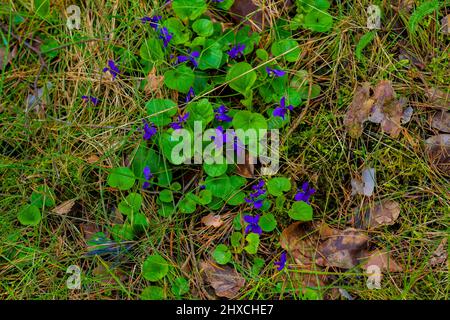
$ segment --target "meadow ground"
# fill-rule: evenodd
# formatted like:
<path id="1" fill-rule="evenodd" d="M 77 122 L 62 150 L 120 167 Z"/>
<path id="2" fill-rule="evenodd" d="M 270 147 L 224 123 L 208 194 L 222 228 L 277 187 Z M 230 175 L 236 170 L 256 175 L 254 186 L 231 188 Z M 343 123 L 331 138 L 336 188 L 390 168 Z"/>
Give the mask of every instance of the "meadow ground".
<path id="1" fill-rule="evenodd" d="M 231 247 L 227 265 L 246 281 L 239 284 L 235 299 L 346 299 L 347 294 L 356 299 L 449 299 L 448 264 L 446 258 L 450 208 L 448 155 L 439 168 L 430 158 L 424 140 L 443 132 L 432 126 L 432 117 L 441 110 L 448 111 L 449 100 L 433 100 L 429 95 L 430 90 L 450 93 L 450 35 L 443 32 L 441 20 L 450 13 L 450 5 L 445 4 L 421 18 L 413 32 L 407 28 L 414 11 L 423 1 L 377 1 L 382 12 L 381 25 L 359 59 L 354 55 L 358 42 L 367 32 L 367 7 L 373 3 L 365 0 L 333 1 L 327 11 L 333 18 L 332 28 L 326 32 L 315 32 L 303 27 L 290 31 L 288 38 L 297 41 L 302 53 L 292 62 L 278 62 L 291 80 L 301 72 L 306 83 L 320 85 L 320 93 L 313 98 L 309 95 L 290 112 L 289 123 L 281 128 L 281 161 L 279 174 L 290 179 L 293 186 L 285 195 L 290 200 L 305 180 L 317 190 L 311 199 L 315 221 L 339 230 L 355 226 L 356 208 L 373 207 L 380 201 L 394 200 L 400 207 L 400 214 L 394 223 L 370 231 L 369 250 L 386 249 L 403 270 L 396 272 L 384 272 L 380 289 L 368 289 L 365 268 L 358 264 L 347 269 L 325 264 L 320 269 L 304 268 L 301 261 L 290 251 L 286 270 L 279 271 L 273 266 L 281 254 L 280 239 L 281 232 L 294 222 L 288 214 L 288 206 L 274 204 L 267 210 L 276 217 L 276 229 L 262 233 L 256 255 L 231 245 L 231 235 L 236 232 L 236 217 L 250 212 L 249 204 L 198 207 L 191 213 L 174 212 L 170 217 L 161 216 L 158 198 L 163 188 L 155 185 L 148 189 L 134 188 L 143 198 L 142 213 L 149 225 L 139 235 L 127 240 L 128 249 L 118 255 L 87 255 L 89 236 L 102 231 L 109 238 L 113 225 L 122 225 L 127 217 L 116 208 L 126 193 L 108 185 L 107 178 L 112 168 L 129 165 L 142 142 L 142 120 L 148 118 L 146 103 L 155 98 L 169 98 L 184 106 L 184 94 L 168 88 L 161 76 L 173 67 L 165 51 L 166 62 L 153 66 L 142 62 L 142 46 L 155 30 L 139 19 L 161 13 L 164 19 L 174 16 L 173 9 L 159 1 L 120 0 L 52 1 L 48 15 L 37 11 L 32 1 L 3 1 L 0 10 L 1 38 L 0 119 L 0 299 L 139 299 L 148 286 L 158 287 L 148 296 L 159 298 L 211 299 L 216 295 L 200 261 L 213 261 L 212 252 L 220 243 Z M 379 124 L 365 122 L 361 136 L 352 138 L 343 122 L 360 85 L 367 81 L 374 87 L 382 80 L 389 80 L 398 97 L 405 97 L 413 112 L 411 120 L 403 125 L 397 137 L 382 131 Z M 284 1 L 266 0 L 258 8 L 266 17 L 256 48 L 269 50 L 283 27 L 274 27 L 279 21 L 289 21 L 295 14 L 295 4 L 283 7 Z M 23 225 L 18 219 L 19 212 L 29 204 L 32 193 L 42 191 L 43 186 L 54 191 L 53 204 L 40 206 L 42 218 L 36 226 Z M 173 188 L 180 197 L 205 177 L 201 165 L 172 165 L 172 183 L 178 182 L 182 189 Z M 198 93 L 198 98 L 226 97 L 229 109 L 246 109 L 240 102 L 241 96 L 227 88 L 228 81 L 219 74 L 234 62 L 230 60 L 221 64 L 216 80 L 210 83 L 220 89 Z M 376 185 L 372 196 L 352 195 L 351 181 L 360 177 L 365 166 L 376 169 Z M 157 253 L 170 265 L 165 275 L 153 283 L 143 276 L 142 266 L 148 256 Z M 207 18 L 236 31 L 246 19 L 237 20 L 208 1 Z M 81 29 L 69 30 L 66 26 L 66 7 L 76 3 L 81 9 Z M 72 265 L 80 266 L 82 276 L 81 290 L 67 289 L 67 268 Z M 290 273 L 327 278 L 314 291 L 304 291 L 303 282 Z M 267 103 L 255 92 L 251 110 L 262 113 L 279 101 Z M 102 70 L 112 58 L 120 60 L 121 73 L 115 79 Z M 200 220 L 209 213 L 220 214 L 221 226 L 208 228 Z M 243 58 L 255 68 L 262 63 L 252 52 Z M 32 104 L 28 99 L 43 87 L 42 101 Z M 101 101 L 95 105 L 82 99 L 86 95 L 96 97 Z M 247 184 L 240 188 L 248 194 L 253 179 L 247 179 Z M 186 50 L 169 43 L 171 51 Z"/>

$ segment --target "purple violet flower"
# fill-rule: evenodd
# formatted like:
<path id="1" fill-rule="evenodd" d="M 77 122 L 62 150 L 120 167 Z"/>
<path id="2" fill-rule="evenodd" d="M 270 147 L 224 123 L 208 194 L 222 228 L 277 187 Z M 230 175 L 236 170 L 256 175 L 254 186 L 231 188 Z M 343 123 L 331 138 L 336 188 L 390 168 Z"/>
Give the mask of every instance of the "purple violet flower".
<path id="1" fill-rule="evenodd" d="M 159 37 L 159 38 L 163 40 L 163 44 L 165 48 L 167 47 L 169 43 L 173 36 L 168 30 L 166 27 L 163 27 L 159 29 L 160 34 Z"/>
<path id="2" fill-rule="evenodd" d="M 231 59 L 235 59 L 243 55 L 243 53 L 245 49 L 245 44 L 238 44 L 234 46 L 226 53 L 230 56 Z"/>
<path id="3" fill-rule="evenodd" d="M 143 189 L 147 189 L 150 185 L 149 179 L 150 180 L 153 176 L 153 174 L 152 174 L 149 166 L 145 166 L 143 170 L 144 177 L 146 181 L 143 184 Z"/>
<path id="4" fill-rule="evenodd" d="M 200 52 L 198 51 L 193 51 L 191 54 L 188 50 L 188 55 L 181 55 L 177 57 L 176 64 L 179 64 L 187 61 L 191 62 L 194 67 L 196 68 L 198 67 L 198 63 L 197 59 L 199 58 L 200 54 Z"/>
<path id="5" fill-rule="evenodd" d="M 120 72 L 120 71 L 113 60 L 108 60 L 108 67 L 103 68 L 103 72 L 109 71 L 114 79 L 116 78 L 116 77 Z"/>
<path id="6" fill-rule="evenodd" d="M 282 70 L 273 69 L 268 67 L 266 67 L 266 71 L 269 76 L 274 75 L 276 77 L 282 77 L 287 74 L 286 73 L 286 72 Z"/>
<path id="7" fill-rule="evenodd" d="M 174 122 L 169 125 L 174 129 L 181 129 L 183 128 L 183 124 L 186 122 L 189 117 L 189 112 L 182 116 L 179 115 L 177 121 Z"/>
<path id="8" fill-rule="evenodd" d="M 262 230 L 260 226 L 258 225 L 260 217 L 260 215 L 251 216 L 249 215 L 245 215 L 244 217 L 244 221 L 249 224 L 246 226 L 245 233 L 247 234 L 251 232 L 260 235 L 262 234 Z"/>
<path id="9" fill-rule="evenodd" d="M 281 117 L 284 121 L 287 111 L 288 110 L 292 111 L 293 110 L 293 106 L 292 105 L 286 106 L 286 98 L 284 97 L 282 97 L 280 101 L 280 107 L 275 108 L 275 109 L 272 114 L 273 114 L 274 117 Z"/>
<path id="10" fill-rule="evenodd" d="M 280 261 L 277 261 L 273 263 L 277 266 L 278 266 L 277 270 L 280 271 L 285 267 L 287 260 L 287 256 L 286 252 L 283 252 L 280 257 Z"/>
<path id="11" fill-rule="evenodd" d="M 152 123 L 149 124 L 146 120 L 143 120 L 143 139 L 145 140 L 149 140 L 157 133 L 157 129 L 155 125 Z"/>
<path id="12" fill-rule="evenodd" d="M 84 95 L 80 98 L 83 100 L 87 102 L 89 102 L 90 101 L 95 107 L 98 103 L 99 101 L 96 97 L 90 96 L 86 96 Z"/>
<path id="13" fill-rule="evenodd" d="M 215 118 L 219 121 L 227 122 L 231 122 L 233 119 L 233 118 L 227 115 L 228 110 L 223 104 L 216 109 L 214 110 L 216 114 L 215 113 Z"/>
<path id="14" fill-rule="evenodd" d="M 189 91 L 188 92 L 185 100 L 186 102 L 187 103 L 191 101 L 191 99 L 195 97 L 195 93 L 193 87 L 190 87 Z"/>
<path id="15" fill-rule="evenodd" d="M 150 17 L 146 16 L 140 19 L 142 23 L 150 22 L 150 26 L 154 29 L 157 30 L 159 25 L 157 24 L 162 20 L 162 16 L 156 16 Z"/>
<path id="16" fill-rule="evenodd" d="M 264 180 L 260 180 L 257 185 L 252 186 L 253 192 L 249 194 L 249 198 L 245 198 L 244 200 L 248 203 L 253 206 L 254 209 L 259 209 L 262 207 L 263 203 L 263 199 L 258 199 L 260 196 L 265 194 L 266 192 L 267 191 L 263 189 L 265 184 Z"/>
<path id="17" fill-rule="evenodd" d="M 301 192 L 299 189 L 299 192 L 294 196 L 295 201 L 303 201 L 309 204 L 310 204 L 309 199 L 316 191 L 314 188 L 310 188 L 308 182 L 304 182 L 302 185 Z"/>

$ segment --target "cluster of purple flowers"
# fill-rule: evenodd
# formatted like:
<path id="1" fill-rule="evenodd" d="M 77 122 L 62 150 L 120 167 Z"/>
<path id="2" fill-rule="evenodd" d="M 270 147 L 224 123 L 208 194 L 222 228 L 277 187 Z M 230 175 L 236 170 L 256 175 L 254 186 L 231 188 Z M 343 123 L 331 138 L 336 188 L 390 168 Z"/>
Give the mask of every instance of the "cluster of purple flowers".
<path id="1" fill-rule="evenodd" d="M 98 103 L 99 101 L 96 97 L 90 96 L 86 96 L 84 95 L 80 98 L 83 100 L 87 102 L 89 102 L 90 101 L 95 107 Z"/>
<path id="2" fill-rule="evenodd" d="M 142 188 L 145 189 L 149 188 L 150 184 L 150 180 L 153 176 L 153 174 L 152 174 L 149 166 L 145 166 L 143 170 L 143 174 L 146 181 L 143 184 Z"/>
<path id="3" fill-rule="evenodd" d="M 279 271 L 281 271 L 285 267 L 287 260 L 287 253 L 283 251 L 280 257 L 280 261 L 276 261 L 274 264 L 279 267 L 276 269 Z"/>
<path id="4" fill-rule="evenodd" d="M 287 111 L 288 110 L 292 111 L 293 110 L 293 106 L 292 105 L 286 106 L 286 98 L 284 97 L 282 97 L 280 101 L 280 107 L 275 108 L 273 112 L 273 116 L 276 117 L 281 117 L 284 121 Z"/>
<path id="5" fill-rule="evenodd" d="M 231 59 L 236 59 L 242 56 L 244 52 L 246 46 L 243 44 L 238 44 L 234 46 L 226 53 L 230 56 Z"/>
<path id="6" fill-rule="evenodd" d="M 299 189 L 294 198 L 296 202 L 297 201 L 303 201 L 307 203 L 308 204 L 310 204 L 309 200 L 310 198 L 316 191 L 315 189 L 310 187 L 308 182 L 304 182 L 302 185 L 301 192 L 300 189 Z"/>
<path id="7" fill-rule="evenodd" d="M 186 122 L 189 117 L 189 112 L 188 112 L 184 115 L 179 115 L 177 121 L 174 122 L 169 125 L 174 129 L 181 129 L 183 128 L 183 124 Z"/>
<path id="8" fill-rule="evenodd" d="M 162 20 L 162 16 L 156 16 L 150 17 L 146 16 L 140 19 L 143 22 L 141 23 L 145 23 L 149 22 L 151 27 L 156 30 L 159 34 L 159 38 L 163 40 L 163 43 L 164 47 L 167 47 L 170 41 L 173 37 L 173 36 L 168 30 L 166 27 L 160 27 L 160 21 Z"/>
<path id="9" fill-rule="evenodd" d="M 200 52 L 198 51 L 192 51 L 194 52 L 187 51 L 188 55 L 181 55 L 177 57 L 176 56 L 176 60 L 175 64 L 179 64 L 185 62 L 191 62 L 195 69 L 196 68 L 198 67 L 198 63 L 197 59 L 199 58 L 200 54 Z"/>
<path id="10" fill-rule="evenodd" d="M 254 209 L 259 209 L 262 207 L 263 203 L 263 199 L 260 198 L 260 196 L 265 194 L 267 192 L 264 188 L 265 183 L 264 180 L 260 180 L 257 185 L 252 186 L 253 192 L 249 194 L 249 198 L 245 198 L 245 201 L 251 205 L 252 205 Z"/>
<path id="11" fill-rule="evenodd" d="M 223 104 L 213 111 L 215 111 L 215 118 L 219 121 L 226 122 L 230 122 L 234 119 L 233 118 L 227 115 L 228 111 L 228 110 Z"/>
<path id="12" fill-rule="evenodd" d="M 286 72 L 282 70 L 275 69 L 269 68 L 271 67 L 266 67 L 266 71 L 269 76 L 274 75 L 276 77 L 282 77 L 287 74 L 286 73 Z"/>
<path id="13" fill-rule="evenodd" d="M 258 223 L 259 223 L 260 215 L 250 216 L 251 215 L 246 215 L 244 216 L 244 220 L 248 225 L 246 226 L 245 233 L 247 234 L 251 232 L 260 235 L 262 234 L 262 230 Z"/>
<path id="14" fill-rule="evenodd" d="M 116 65 L 114 61 L 115 60 L 108 60 L 108 66 L 102 69 L 104 70 L 101 71 L 105 72 L 109 71 L 111 74 L 114 80 L 120 72 L 120 71 Z"/>
<path id="15" fill-rule="evenodd" d="M 155 125 L 152 123 L 149 124 L 146 120 L 143 120 L 143 130 L 142 128 L 143 134 L 143 139 L 145 140 L 149 140 L 157 133 L 157 129 Z"/>

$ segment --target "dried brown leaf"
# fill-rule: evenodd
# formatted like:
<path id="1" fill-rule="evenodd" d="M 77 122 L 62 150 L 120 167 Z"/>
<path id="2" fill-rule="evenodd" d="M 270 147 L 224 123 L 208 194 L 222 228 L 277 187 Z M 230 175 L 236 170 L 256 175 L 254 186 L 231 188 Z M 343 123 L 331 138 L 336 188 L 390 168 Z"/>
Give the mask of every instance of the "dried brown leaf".
<path id="1" fill-rule="evenodd" d="M 450 111 L 446 111 L 442 110 L 435 113 L 432 119 L 432 124 L 431 122 L 432 127 L 438 130 L 446 133 L 450 133 Z"/>
<path id="2" fill-rule="evenodd" d="M 247 178 L 253 178 L 255 177 L 254 173 L 255 169 L 254 165 L 256 161 L 254 157 L 247 151 L 246 150 L 245 157 L 245 163 L 241 164 L 237 163 L 236 173 L 241 176 Z"/>
<path id="3" fill-rule="evenodd" d="M 243 22 L 243 23 L 251 26 L 255 30 L 261 31 L 263 26 L 263 13 L 261 8 L 257 6 L 253 0 L 235 0 L 233 5 L 229 11 L 233 19 L 238 22 Z"/>
<path id="4" fill-rule="evenodd" d="M 64 215 L 68 214 L 71 210 L 75 203 L 75 199 L 71 199 L 64 202 L 59 205 L 52 210 L 53 213 Z"/>
<path id="5" fill-rule="evenodd" d="M 147 82 L 144 88 L 145 94 L 149 95 L 153 94 L 162 87 L 164 80 L 164 76 L 162 75 L 156 75 L 156 68 L 153 68 L 149 73 L 146 78 Z"/>
<path id="6" fill-rule="evenodd" d="M 429 261 L 429 265 L 433 267 L 435 266 L 439 266 L 445 264 L 447 264 L 448 255 L 447 246 L 448 239 L 447 238 L 443 238 L 439 245 L 433 253 L 431 258 Z"/>
<path id="7" fill-rule="evenodd" d="M 351 137 L 357 138 L 362 135 L 363 128 L 363 124 L 368 118 L 370 114 L 374 101 L 374 100 L 370 98 L 370 88 L 371 88 L 369 83 L 363 83 L 363 85 L 358 87 L 355 94 L 352 102 L 346 114 L 344 119 L 344 123 Z"/>
<path id="8" fill-rule="evenodd" d="M 339 234 L 330 237 L 318 245 L 318 253 L 320 256 L 314 261 L 321 266 L 335 267 L 349 269 L 359 264 L 359 259 L 365 255 L 368 245 L 368 241 L 369 239 L 366 233 L 360 230 L 349 228 L 339 232 Z"/>
<path id="9" fill-rule="evenodd" d="M 209 227 L 210 226 L 217 228 L 221 226 L 224 223 L 220 215 L 215 215 L 212 213 L 211 213 L 206 216 L 204 216 L 201 220 L 202 223 Z"/>
<path id="10" fill-rule="evenodd" d="M 425 141 L 426 143 L 426 150 L 429 158 L 432 164 L 434 165 L 446 175 L 450 175 L 450 134 L 442 134 L 434 136 L 429 138 Z"/>
<path id="11" fill-rule="evenodd" d="M 370 266 L 375 265 L 379 267 L 380 271 L 399 272 L 403 271 L 403 267 L 398 263 L 391 257 L 390 253 L 385 250 L 375 250 L 369 254 L 367 261 L 364 265 L 364 269 L 366 269 Z"/>
<path id="12" fill-rule="evenodd" d="M 450 92 L 445 92 L 435 88 L 431 88 L 426 90 L 426 94 L 433 108 L 445 110 L 445 111 L 450 109 Z"/>
<path id="13" fill-rule="evenodd" d="M 368 228 L 373 229 L 377 228 L 381 226 L 390 225 L 394 224 L 398 218 L 400 214 L 400 205 L 396 201 L 390 200 L 386 200 L 378 203 L 372 208 L 366 211 L 364 218 L 362 222 L 364 228 Z"/>
<path id="14" fill-rule="evenodd" d="M 218 266 L 214 265 L 210 262 L 202 261 L 200 264 L 201 271 L 203 271 L 205 275 L 207 282 L 214 288 L 215 292 L 218 297 L 225 297 L 231 299 L 237 296 L 240 290 L 245 284 L 245 279 L 233 268 L 227 265 L 223 266 Z"/>

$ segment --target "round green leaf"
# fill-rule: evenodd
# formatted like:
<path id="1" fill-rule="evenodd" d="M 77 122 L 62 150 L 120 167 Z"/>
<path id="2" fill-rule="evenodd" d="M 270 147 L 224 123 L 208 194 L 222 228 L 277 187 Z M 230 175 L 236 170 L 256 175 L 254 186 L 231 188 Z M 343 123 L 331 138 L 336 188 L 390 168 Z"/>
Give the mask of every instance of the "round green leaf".
<path id="1" fill-rule="evenodd" d="M 289 191 L 291 188 L 291 184 L 290 180 L 284 177 L 276 177 L 271 179 L 270 179 L 267 185 L 268 191 L 271 194 L 275 196 L 280 196 L 285 192 Z"/>
<path id="2" fill-rule="evenodd" d="M 132 170 L 127 167 L 119 167 L 117 168 L 113 168 L 110 173 L 107 180 L 108 185 L 114 188 L 116 188 L 120 190 L 127 190 L 133 187 L 136 178 Z"/>
<path id="3" fill-rule="evenodd" d="M 241 62 L 232 66 L 228 71 L 226 76 L 226 80 L 231 88 L 240 93 L 244 95 L 250 90 L 255 82 L 257 77 L 256 72 L 252 69 L 251 65 L 245 62 Z"/>
<path id="4" fill-rule="evenodd" d="M 213 252 L 212 256 L 217 263 L 222 265 L 226 264 L 231 260 L 231 256 L 232 256 L 231 252 L 227 246 L 223 244 L 221 244 L 217 246 Z"/>
<path id="5" fill-rule="evenodd" d="M 272 54 L 275 56 L 280 56 L 284 54 L 286 55 L 282 56 L 288 61 L 290 62 L 294 62 L 298 60 L 301 52 L 300 48 L 297 42 L 293 40 L 287 39 L 283 39 L 272 44 L 271 49 Z M 285 53 L 288 52 L 290 53 Z"/>
<path id="6" fill-rule="evenodd" d="M 132 218 L 132 224 L 138 231 L 147 229 L 150 225 L 148 220 L 146 216 L 142 213 L 135 213 Z"/>
<path id="7" fill-rule="evenodd" d="M 163 126 L 168 125 L 171 121 L 171 117 L 175 115 L 177 111 L 177 104 L 173 101 L 169 99 L 152 99 L 146 103 L 147 112 L 150 116 L 149 121 L 153 122 L 156 126 Z"/>
<path id="8" fill-rule="evenodd" d="M 238 232 L 233 232 L 230 237 L 231 245 L 236 248 L 241 246 L 242 239 L 243 237 L 242 233 Z"/>
<path id="9" fill-rule="evenodd" d="M 163 189 L 159 194 L 159 198 L 162 202 L 171 203 L 173 202 L 173 193 L 172 191 L 168 189 Z"/>
<path id="10" fill-rule="evenodd" d="M 202 70 L 213 69 L 217 69 L 221 66 L 223 55 L 223 53 L 219 46 L 211 46 L 206 48 L 201 52 L 201 53 L 198 64 L 199 64 L 199 69 Z"/>
<path id="11" fill-rule="evenodd" d="M 232 189 L 231 182 L 230 184 L 230 179 L 228 176 L 224 175 L 225 176 L 216 177 L 212 177 L 208 176 L 205 180 L 205 184 L 208 191 L 209 190 L 212 194 L 212 195 L 221 199 L 225 199 L 226 201 L 226 196 L 229 194 Z"/>
<path id="12" fill-rule="evenodd" d="M 187 107 L 187 112 L 189 112 L 189 117 L 187 121 L 190 126 L 194 128 L 194 122 L 197 121 L 201 122 L 202 128 L 206 128 L 207 124 L 209 124 L 214 118 L 214 111 L 212 106 L 208 99 L 201 99 L 191 103 Z"/>
<path id="13" fill-rule="evenodd" d="M 213 24 L 209 19 L 198 19 L 193 23 L 192 28 L 199 36 L 208 37 L 212 35 L 214 31 Z"/>
<path id="14" fill-rule="evenodd" d="M 179 211 L 182 213 L 188 214 L 193 213 L 196 209 L 196 203 L 192 198 L 188 196 L 189 194 L 182 199 L 180 201 L 178 204 Z"/>
<path id="15" fill-rule="evenodd" d="M 173 281 L 171 289 L 172 293 L 176 296 L 181 296 L 189 292 L 190 288 L 188 280 L 182 277 L 178 277 L 180 278 L 177 278 Z"/>
<path id="16" fill-rule="evenodd" d="M 203 205 L 205 205 L 209 204 L 212 200 L 212 195 L 211 191 L 207 190 L 201 190 L 199 193 L 199 203 Z"/>
<path id="17" fill-rule="evenodd" d="M 165 294 L 163 288 L 158 286 L 148 286 L 142 291 L 141 296 L 140 295 L 141 300 L 161 300 L 165 299 Z"/>
<path id="18" fill-rule="evenodd" d="M 213 163 L 215 164 L 209 164 L 205 163 L 203 164 L 203 168 L 206 174 L 212 177 L 217 177 L 222 175 L 226 173 L 228 166 L 224 159 L 221 164 Z"/>
<path id="19" fill-rule="evenodd" d="M 312 221 L 313 219 L 313 210 L 311 206 L 305 202 L 301 201 L 296 201 L 298 202 L 294 202 L 291 208 L 288 212 L 288 214 L 291 218 L 295 220 L 306 221 Z"/>
<path id="20" fill-rule="evenodd" d="M 134 212 L 138 212 L 140 210 L 142 203 L 143 199 L 141 195 L 136 193 L 130 193 L 124 200 L 120 202 L 118 208 L 120 212 L 126 215 L 130 215 Z"/>
<path id="21" fill-rule="evenodd" d="M 125 240 L 130 241 L 134 239 L 134 231 L 132 226 L 127 223 L 125 224 L 117 224 L 112 227 L 111 232 L 112 235 L 114 240 L 119 242 Z"/>
<path id="22" fill-rule="evenodd" d="M 326 32 L 330 30 L 332 28 L 333 24 L 333 20 L 332 16 L 328 13 L 321 10 L 311 10 L 304 18 L 304 26 L 308 29 L 318 32 Z"/>
<path id="23" fill-rule="evenodd" d="M 34 8 L 35 12 L 40 18 L 44 19 L 49 15 L 50 11 L 50 0 L 34 0 Z"/>
<path id="24" fill-rule="evenodd" d="M 226 200 L 228 205 L 232 205 L 234 206 L 239 205 L 245 202 L 246 195 L 245 192 L 241 191 L 237 192 L 233 192 L 230 198 Z"/>
<path id="25" fill-rule="evenodd" d="M 268 213 L 261 216 L 259 223 L 260 226 L 264 232 L 269 232 L 273 231 L 276 227 L 277 226 L 277 222 L 273 214 Z"/>
<path id="26" fill-rule="evenodd" d="M 194 83 L 195 75 L 191 68 L 188 67 L 184 64 L 183 64 L 172 70 L 169 70 L 164 73 L 164 82 L 167 87 L 182 93 L 187 93 Z"/>
<path id="27" fill-rule="evenodd" d="M 187 19 L 194 20 L 202 15 L 207 9 L 207 5 L 205 0 L 172 0 L 172 8 L 177 16 L 182 19 Z"/>
<path id="28" fill-rule="evenodd" d="M 168 263 L 161 255 L 157 254 L 153 254 L 148 257 L 144 262 L 142 270 L 143 276 L 146 280 L 153 281 L 158 281 L 162 279 L 169 272 L 169 267 Z"/>
<path id="29" fill-rule="evenodd" d="M 18 214 L 18 218 L 19 222 L 23 225 L 30 226 L 34 226 L 38 225 L 42 218 L 41 213 L 38 207 L 34 205 L 29 205 L 25 206 L 20 210 Z"/>
<path id="30" fill-rule="evenodd" d="M 265 118 L 261 114 L 257 113 L 253 113 L 246 110 L 242 110 L 237 112 L 233 118 L 232 123 L 234 129 L 241 129 L 245 131 L 249 129 L 253 129 L 257 130 L 261 129 L 263 130 L 267 129 L 267 122 Z"/>
<path id="31" fill-rule="evenodd" d="M 315 84 L 314 83 L 311 87 L 311 94 L 309 97 L 309 86 L 304 86 L 299 89 L 300 98 L 305 100 L 309 98 L 312 99 L 318 97 L 321 91 L 321 87 L 319 85 Z"/>

